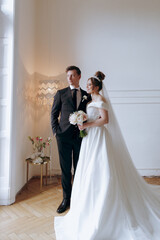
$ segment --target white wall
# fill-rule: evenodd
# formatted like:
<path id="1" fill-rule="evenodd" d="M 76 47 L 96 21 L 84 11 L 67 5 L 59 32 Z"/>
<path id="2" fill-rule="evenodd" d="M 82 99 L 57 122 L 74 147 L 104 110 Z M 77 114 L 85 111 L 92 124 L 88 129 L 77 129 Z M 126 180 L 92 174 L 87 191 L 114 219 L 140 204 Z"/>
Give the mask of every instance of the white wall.
<path id="1" fill-rule="evenodd" d="M 32 151 L 31 145 L 27 138 L 28 135 L 34 136 L 39 135 L 46 136 L 50 135 L 50 118 L 49 113 L 42 108 L 35 109 L 32 99 L 35 93 L 35 85 L 39 78 L 44 79 L 54 78 L 65 82 L 65 68 L 70 64 L 78 65 L 82 71 L 81 87 L 85 88 L 88 77 L 92 75 L 98 70 L 102 71 L 107 75 L 105 84 L 109 90 L 109 93 L 127 145 L 136 166 L 140 171 L 142 175 L 156 175 L 160 174 L 160 150 L 159 146 L 160 134 L 160 110 L 159 106 L 160 102 L 160 70 L 159 66 L 160 58 L 160 32 L 159 28 L 160 22 L 160 2 L 156 0 L 136 0 L 132 1 L 124 0 L 115 1 L 107 0 L 69 0 L 65 1 L 61 0 L 15 0 L 15 27 L 14 70 L 13 93 L 12 110 L 13 116 L 12 121 L 11 178 L 11 198 L 13 199 L 18 191 L 22 188 L 26 181 L 26 165 L 24 160 Z M 60 172 L 57 148 L 55 138 L 52 146 L 52 150 L 54 173 Z M 32 169 L 31 176 L 39 171 Z"/>
<path id="2" fill-rule="evenodd" d="M 12 112 L 13 116 L 12 123 L 12 158 L 11 165 L 12 187 L 12 193 L 15 197 L 15 195 L 24 185 L 26 181 L 26 166 L 25 159 L 29 154 L 31 150 L 31 144 L 28 139 L 27 139 L 29 135 L 34 135 L 35 121 L 35 110 L 34 105 L 31 100 L 31 96 L 33 95 L 35 86 L 34 76 L 35 74 L 35 29 L 36 7 L 36 0 L 15 0 L 15 35 L 14 58 L 14 68 L 13 91 Z"/>
<path id="3" fill-rule="evenodd" d="M 160 2 L 156 0 L 151 1 L 149 0 L 134 1 L 122 0 L 117 1 L 103 0 L 92 0 L 84 1 L 70 0 L 66 1 L 58 0 L 39 0 L 39 13 L 37 18 L 36 47 L 37 45 L 36 58 L 36 73 L 48 76 L 60 76 L 64 74 L 66 66 L 73 64 L 78 65 L 82 71 L 82 76 L 81 85 L 85 88 L 87 78 L 92 75 L 98 70 L 102 70 L 107 75 L 105 84 L 108 88 L 123 134 L 136 167 L 141 170 L 142 175 L 159 174 L 160 164 L 160 149 L 159 151 L 160 129 L 159 123 L 160 117 L 160 70 L 159 66 L 160 58 Z M 43 130 L 46 126 L 46 122 L 43 118 L 38 127 Z M 55 167 L 55 172 L 59 170 L 58 157 L 56 154 Z"/>

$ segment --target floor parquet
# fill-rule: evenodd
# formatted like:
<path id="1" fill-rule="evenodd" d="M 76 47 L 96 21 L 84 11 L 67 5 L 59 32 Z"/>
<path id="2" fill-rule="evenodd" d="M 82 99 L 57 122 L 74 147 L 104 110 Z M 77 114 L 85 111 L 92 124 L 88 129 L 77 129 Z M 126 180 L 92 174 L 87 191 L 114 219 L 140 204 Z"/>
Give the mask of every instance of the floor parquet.
<path id="1" fill-rule="evenodd" d="M 57 216 L 56 210 L 62 198 L 62 192 L 59 175 L 53 178 L 49 179 L 47 186 L 43 186 L 42 192 L 40 191 L 39 180 L 35 178 L 28 182 L 28 188 L 24 188 L 17 196 L 15 203 L 9 206 L 0 206 L 0 240 L 55 240 L 55 235 L 54 231 L 53 222 L 54 216 Z M 145 177 L 146 181 L 151 184 L 156 184 L 160 185 L 160 177 L 155 177 L 149 178 Z"/>

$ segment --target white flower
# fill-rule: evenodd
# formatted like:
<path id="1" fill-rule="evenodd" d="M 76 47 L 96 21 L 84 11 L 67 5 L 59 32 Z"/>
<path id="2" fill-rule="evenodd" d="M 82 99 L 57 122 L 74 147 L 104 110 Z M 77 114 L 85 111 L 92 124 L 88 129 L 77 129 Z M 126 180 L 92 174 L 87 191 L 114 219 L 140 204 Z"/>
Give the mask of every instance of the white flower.
<path id="1" fill-rule="evenodd" d="M 83 115 L 85 113 L 81 110 L 80 110 L 76 113 L 79 115 Z"/>
<path id="2" fill-rule="evenodd" d="M 77 123 L 77 112 L 72 113 L 74 114 L 70 114 L 69 118 L 69 122 L 73 125 L 76 125 Z"/>
<path id="3" fill-rule="evenodd" d="M 84 100 L 87 100 L 87 96 L 85 94 L 82 99 L 82 103 Z"/>
<path id="4" fill-rule="evenodd" d="M 79 125 L 83 125 L 83 115 L 79 114 L 77 117 L 77 124 Z"/>

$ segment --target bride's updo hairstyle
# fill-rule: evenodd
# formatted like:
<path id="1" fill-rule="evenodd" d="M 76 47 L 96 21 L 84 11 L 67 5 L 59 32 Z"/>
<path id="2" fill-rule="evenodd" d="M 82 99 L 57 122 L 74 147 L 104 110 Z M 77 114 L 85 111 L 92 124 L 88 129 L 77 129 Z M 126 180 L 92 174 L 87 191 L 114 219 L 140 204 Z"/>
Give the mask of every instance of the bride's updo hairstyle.
<path id="1" fill-rule="evenodd" d="M 98 71 L 97 71 L 94 76 L 93 76 L 90 78 L 89 78 L 94 86 L 98 86 L 99 87 L 99 91 L 102 90 L 102 81 L 104 80 L 105 76 L 102 72 Z"/>

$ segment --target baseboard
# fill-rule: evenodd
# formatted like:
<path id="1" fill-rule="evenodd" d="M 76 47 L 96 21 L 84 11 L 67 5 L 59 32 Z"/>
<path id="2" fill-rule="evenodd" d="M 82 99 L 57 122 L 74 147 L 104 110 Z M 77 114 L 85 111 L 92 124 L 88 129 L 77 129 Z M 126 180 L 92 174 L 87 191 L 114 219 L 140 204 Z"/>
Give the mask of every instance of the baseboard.
<path id="1" fill-rule="evenodd" d="M 160 169 L 137 169 L 137 170 L 141 176 L 145 176 L 149 177 L 156 176 L 160 176 Z M 51 172 L 49 176 L 51 175 L 51 177 L 56 176 L 61 176 L 61 170 L 59 169 L 53 169 L 55 170 L 51 170 Z M 35 176 L 32 178 L 39 177 L 40 179 L 40 176 L 38 175 L 36 176 Z"/>
<path id="2" fill-rule="evenodd" d="M 15 197 L 13 197 L 11 193 L 11 189 L 9 188 L 1 188 L 0 191 L 0 197 L 1 195 L 0 201 L 0 205 L 10 205 L 15 202 Z"/>
<path id="3" fill-rule="evenodd" d="M 57 175 L 61 175 L 61 169 L 53 169 L 52 171 L 51 169 L 51 174 L 52 176 Z"/>
<path id="4" fill-rule="evenodd" d="M 156 176 L 160 176 L 160 169 L 137 169 L 140 175 L 143 176 L 152 177 Z"/>

